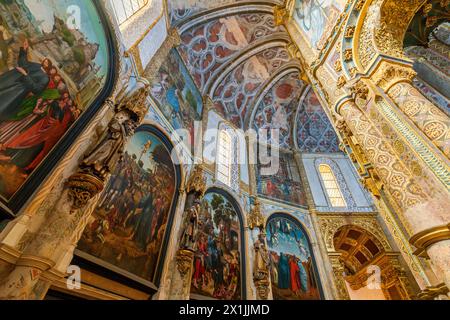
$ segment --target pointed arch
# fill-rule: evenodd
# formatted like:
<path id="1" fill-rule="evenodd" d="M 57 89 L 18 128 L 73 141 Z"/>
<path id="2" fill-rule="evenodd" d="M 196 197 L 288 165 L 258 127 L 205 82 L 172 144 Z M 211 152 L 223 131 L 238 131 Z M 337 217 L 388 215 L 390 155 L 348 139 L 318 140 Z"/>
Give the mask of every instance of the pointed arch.
<path id="1" fill-rule="evenodd" d="M 229 73 L 242 63 L 251 57 L 256 55 L 261 52 L 267 49 L 280 46 L 284 46 L 290 42 L 289 35 L 284 32 L 278 32 L 272 35 L 259 39 L 251 44 L 246 48 L 240 51 L 231 57 L 227 64 L 224 64 L 215 71 L 206 83 L 205 87 L 202 92 L 204 95 L 208 95 L 213 98 L 214 93 L 221 81 L 223 81 Z"/>
<path id="2" fill-rule="evenodd" d="M 259 54 L 268 49 L 280 47 L 285 47 L 290 41 L 289 35 L 284 35 L 284 36 L 277 38 L 274 37 L 266 41 L 262 41 L 254 46 L 251 47 L 237 55 L 221 72 L 214 80 L 210 85 L 207 90 L 207 94 L 213 99 L 216 91 L 219 86 L 230 73 L 244 63 L 249 59 Z"/>
<path id="3" fill-rule="evenodd" d="M 183 18 L 183 19 L 172 26 L 178 29 L 180 34 L 193 27 L 211 20 L 218 19 L 242 13 L 266 13 L 273 14 L 273 8 L 277 5 L 276 1 L 258 1 L 250 4 L 245 2 L 233 4 L 205 10 L 193 14 Z"/>
<path id="4" fill-rule="evenodd" d="M 293 60 L 287 64 L 282 66 L 268 79 L 266 81 L 261 87 L 260 91 L 257 93 L 256 98 L 251 108 L 252 111 L 249 113 L 245 122 L 244 127 L 246 130 L 250 129 L 249 126 L 254 120 L 255 115 L 257 110 L 256 110 L 261 101 L 264 97 L 269 91 L 271 89 L 284 77 L 292 73 L 297 72 L 301 73 L 301 67 L 299 62 Z"/>

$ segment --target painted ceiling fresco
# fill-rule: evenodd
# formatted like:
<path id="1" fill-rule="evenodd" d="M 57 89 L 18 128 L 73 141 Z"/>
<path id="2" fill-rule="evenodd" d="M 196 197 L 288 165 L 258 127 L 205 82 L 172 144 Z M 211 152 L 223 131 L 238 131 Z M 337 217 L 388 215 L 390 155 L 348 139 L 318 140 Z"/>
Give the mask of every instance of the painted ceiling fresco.
<path id="1" fill-rule="evenodd" d="M 202 96 L 211 98 L 214 110 L 238 129 L 279 129 L 279 146 L 288 149 L 294 147 L 294 142 L 300 133 L 302 138 L 301 146 L 309 146 L 305 150 L 324 152 L 337 150 L 337 142 L 335 135 L 330 134 L 331 125 L 326 121 L 326 113 L 297 117 L 300 99 L 306 86 L 300 79 L 301 69 L 299 62 L 291 57 L 287 48 L 290 40 L 287 30 L 282 26 L 277 26 L 274 20 L 273 7 L 285 1 L 278 0 L 246 1 L 200 1 L 194 6 L 182 5 L 176 1 L 170 6 L 171 22 L 180 34 L 181 42 L 177 49 L 189 73 Z M 316 110 L 318 100 L 309 99 L 314 105 L 307 109 Z M 293 122 L 300 119 L 307 121 L 296 126 Z M 269 136 L 267 142 L 273 144 L 273 138 Z M 295 127 L 301 128 L 299 132 L 295 132 Z M 323 141 L 329 137 L 333 141 Z M 321 126 L 313 129 L 314 124 Z M 312 133 L 311 137 L 305 136 Z"/>
<path id="2" fill-rule="evenodd" d="M 256 131 L 263 129 L 267 129 L 267 143 L 272 144 L 277 143 L 284 148 L 290 148 L 292 141 L 291 135 L 293 123 L 301 94 L 304 84 L 299 78 L 299 73 L 296 71 L 283 76 L 269 90 L 258 104 L 253 124 Z M 279 129 L 279 141 L 273 141 L 273 137 L 270 136 L 272 128 Z"/>
<path id="3" fill-rule="evenodd" d="M 191 17 L 204 11 L 240 3 L 251 2 L 247 0 L 170 0 L 169 3 L 169 13 L 171 25 L 175 26 L 181 22 Z M 278 5 L 283 4 L 286 0 L 260 0 L 259 3 L 265 3 L 274 5 Z"/>
<path id="4" fill-rule="evenodd" d="M 194 27 L 188 30 L 182 34 L 182 44 L 180 45 L 179 50 L 191 73 L 198 87 L 203 91 L 211 78 L 212 74 L 226 64 L 235 55 L 240 53 L 247 47 L 259 39 L 280 32 L 285 32 L 284 28 L 275 26 L 272 15 L 268 14 L 240 14 L 235 16 L 231 16 L 213 20 Z"/>
<path id="5" fill-rule="evenodd" d="M 228 75 L 214 92 L 213 99 L 215 108 L 238 128 L 243 128 L 244 120 L 259 90 L 265 82 L 270 79 L 272 74 L 285 63 L 289 61 L 289 55 L 286 49 L 281 47 L 267 49 L 250 58 L 241 64 Z"/>

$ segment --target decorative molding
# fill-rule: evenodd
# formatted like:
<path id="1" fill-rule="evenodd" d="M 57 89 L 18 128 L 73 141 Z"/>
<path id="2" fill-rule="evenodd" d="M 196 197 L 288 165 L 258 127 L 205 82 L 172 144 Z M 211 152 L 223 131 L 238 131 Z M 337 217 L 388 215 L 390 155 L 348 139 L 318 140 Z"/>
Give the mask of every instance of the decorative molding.
<path id="1" fill-rule="evenodd" d="M 449 291 L 449 289 L 445 283 L 442 283 L 435 286 L 432 286 L 428 287 L 421 292 L 417 295 L 417 298 L 421 300 L 437 300 L 441 295 L 448 297 Z"/>
<path id="2" fill-rule="evenodd" d="M 423 257 L 427 257 L 426 252 L 427 248 L 438 242 L 443 241 L 450 240 L 450 223 L 446 224 L 448 225 L 439 226 L 428 229 L 418 233 L 411 237 L 410 244 L 418 249 L 414 252 L 415 255 Z"/>

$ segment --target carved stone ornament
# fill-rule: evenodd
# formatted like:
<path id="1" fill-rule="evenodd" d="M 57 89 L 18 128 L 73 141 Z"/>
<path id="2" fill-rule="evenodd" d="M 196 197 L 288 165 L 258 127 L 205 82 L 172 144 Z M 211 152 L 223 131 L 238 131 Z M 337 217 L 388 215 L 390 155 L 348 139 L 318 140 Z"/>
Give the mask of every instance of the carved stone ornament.
<path id="1" fill-rule="evenodd" d="M 274 9 L 274 11 L 275 25 L 278 26 L 282 25 L 284 23 L 288 16 L 288 10 L 283 6 L 276 6 Z"/>
<path id="2" fill-rule="evenodd" d="M 264 300 L 268 300 L 270 280 L 269 279 L 269 255 L 265 243 L 265 237 L 263 233 L 260 233 L 257 240 L 254 245 L 254 252 L 255 256 L 253 272 L 253 278 L 257 293 L 260 299 Z"/>
<path id="3" fill-rule="evenodd" d="M 264 228 L 264 217 L 262 216 L 261 209 L 261 204 L 259 199 L 255 197 L 254 200 L 253 206 L 249 213 L 247 218 L 247 222 L 249 229 L 253 230 L 255 228 L 260 228 L 262 231 Z"/>
<path id="4" fill-rule="evenodd" d="M 96 177 L 90 174 L 78 173 L 73 175 L 69 178 L 67 183 L 69 199 L 72 201 L 72 207 L 75 209 L 79 209 L 83 207 L 87 204 L 89 200 L 102 191 L 104 186 L 104 182 Z"/>
<path id="5" fill-rule="evenodd" d="M 356 82 L 350 89 L 355 99 L 358 99 L 367 100 L 368 96 L 369 90 L 368 86 L 361 80 L 360 80 Z"/>
<path id="6" fill-rule="evenodd" d="M 342 64 L 340 60 L 337 60 L 334 65 L 334 70 L 339 73 L 340 72 L 342 71 Z"/>
<path id="7" fill-rule="evenodd" d="M 407 67 L 388 64 L 385 63 L 375 74 L 373 77 L 375 84 L 386 92 L 396 83 L 401 82 L 405 82 L 405 81 L 410 83 L 414 79 L 417 74 L 411 67 Z"/>
<path id="8" fill-rule="evenodd" d="M 345 38 L 352 38 L 354 36 L 355 30 L 355 26 L 349 26 L 346 30 L 345 34 Z"/>
<path id="9" fill-rule="evenodd" d="M 125 98 L 123 102 L 118 105 L 117 110 L 119 111 L 126 110 L 132 114 L 136 122 L 141 122 L 144 118 L 148 110 L 147 98 L 149 94 L 148 90 L 149 86 L 148 84 L 142 84 L 142 86 L 132 94 L 128 97 Z"/>
<path id="10" fill-rule="evenodd" d="M 199 193 L 200 197 L 201 197 L 205 194 L 206 190 L 206 179 L 203 174 L 203 168 L 198 165 L 194 167 L 194 168 L 189 179 L 186 189 L 188 193 L 193 192 Z"/>
<path id="11" fill-rule="evenodd" d="M 441 283 L 441 284 L 432 287 L 428 287 L 416 296 L 421 300 L 433 300 L 439 297 L 440 296 L 447 296 L 449 293 L 449 289 L 445 283 Z"/>
<path id="12" fill-rule="evenodd" d="M 186 276 L 192 268 L 193 264 L 194 253 L 192 251 L 188 250 L 180 250 L 177 252 L 176 259 L 177 269 L 182 276 Z"/>
<path id="13" fill-rule="evenodd" d="M 346 80 L 345 76 L 340 76 L 337 81 L 337 84 L 336 85 L 338 89 L 340 89 L 346 84 Z"/>
<path id="14" fill-rule="evenodd" d="M 344 60 L 347 62 L 352 60 L 353 56 L 353 54 L 352 49 L 346 49 L 344 52 Z"/>

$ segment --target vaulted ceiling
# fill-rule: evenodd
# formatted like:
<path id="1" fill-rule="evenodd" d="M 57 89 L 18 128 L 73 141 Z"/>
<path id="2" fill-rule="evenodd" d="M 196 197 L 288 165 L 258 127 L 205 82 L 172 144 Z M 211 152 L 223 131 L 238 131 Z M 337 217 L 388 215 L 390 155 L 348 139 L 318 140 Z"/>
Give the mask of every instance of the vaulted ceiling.
<path id="1" fill-rule="evenodd" d="M 247 129 L 280 129 L 280 146 L 286 148 L 294 147 L 297 136 L 295 121 L 297 121 L 298 109 L 305 97 L 304 93 L 308 86 L 300 79 L 301 67 L 297 59 L 291 57 L 287 48 L 291 41 L 290 37 L 284 26 L 277 26 L 274 20 L 274 7 L 283 3 L 283 0 L 262 0 L 256 1 L 234 0 L 214 0 L 204 1 L 198 0 L 196 6 L 182 7 L 176 0 L 169 9 L 171 25 L 177 29 L 182 41 L 178 50 L 193 79 L 203 96 L 209 96 L 213 102 L 215 110 L 238 128 Z M 337 144 L 332 142 L 329 148 L 322 148 L 321 152 L 338 152 Z M 323 133 L 330 132 L 331 124 L 328 122 Z M 318 149 L 314 145 L 310 152 L 314 152 Z M 327 122 L 326 115 L 323 111 L 323 120 Z"/>

